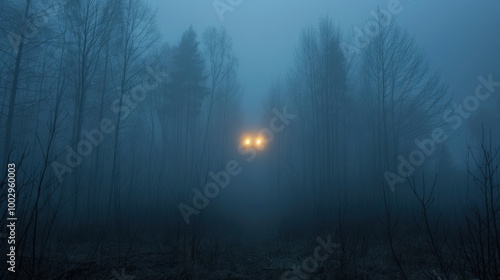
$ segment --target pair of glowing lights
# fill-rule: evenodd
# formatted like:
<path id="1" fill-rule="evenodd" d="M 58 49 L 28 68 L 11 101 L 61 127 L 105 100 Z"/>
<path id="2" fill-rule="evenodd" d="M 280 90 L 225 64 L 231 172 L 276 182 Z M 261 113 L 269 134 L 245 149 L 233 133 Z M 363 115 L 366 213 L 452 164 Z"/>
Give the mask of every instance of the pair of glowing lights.
<path id="1" fill-rule="evenodd" d="M 252 146 L 260 148 L 264 147 L 265 143 L 264 138 L 262 137 L 244 137 L 243 140 L 243 146 L 248 147 L 252 147 Z"/>

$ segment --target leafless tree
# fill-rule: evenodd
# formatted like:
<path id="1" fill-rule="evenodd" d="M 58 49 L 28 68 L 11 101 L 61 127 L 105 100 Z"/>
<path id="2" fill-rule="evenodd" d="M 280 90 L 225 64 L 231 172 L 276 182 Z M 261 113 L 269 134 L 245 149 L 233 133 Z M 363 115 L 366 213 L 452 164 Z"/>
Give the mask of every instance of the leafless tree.
<path id="1" fill-rule="evenodd" d="M 369 107 L 366 116 L 371 128 L 370 135 L 373 144 L 374 160 L 376 174 L 382 174 L 385 170 L 397 168 L 397 158 L 400 153 L 408 151 L 409 147 L 413 147 L 415 138 L 439 125 L 442 121 L 441 115 L 449 100 L 446 86 L 440 79 L 439 74 L 431 70 L 422 50 L 417 45 L 413 38 L 393 21 L 388 25 L 380 16 L 378 22 L 378 33 L 363 50 L 360 73 L 361 79 L 361 95 Z"/>

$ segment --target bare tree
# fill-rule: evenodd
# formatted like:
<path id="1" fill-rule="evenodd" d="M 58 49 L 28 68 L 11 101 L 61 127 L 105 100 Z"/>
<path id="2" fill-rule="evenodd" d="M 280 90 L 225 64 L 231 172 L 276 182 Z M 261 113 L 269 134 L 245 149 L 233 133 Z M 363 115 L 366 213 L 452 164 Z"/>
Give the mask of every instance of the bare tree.
<path id="1" fill-rule="evenodd" d="M 111 184 L 112 190 L 110 194 L 110 204 L 113 202 L 115 214 L 119 215 L 121 212 L 120 171 L 119 167 L 120 145 L 120 134 L 124 123 L 126 119 L 130 114 L 130 109 L 122 111 L 125 95 L 138 85 L 138 78 L 145 75 L 138 75 L 145 72 L 146 68 L 142 60 L 148 53 L 158 38 L 156 30 L 155 13 L 150 10 L 150 8 L 141 1 L 133 0 L 128 0 L 121 2 L 119 14 L 119 20 L 120 28 L 118 28 L 121 35 L 120 42 L 121 47 L 119 50 L 120 57 L 118 65 L 119 67 L 119 99 L 118 106 L 119 110 L 116 122 L 116 127 L 114 134 L 113 155 L 111 177 L 112 175 Z M 120 219 L 117 219 L 119 225 Z"/>
<path id="2" fill-rule="evenodd" d="M 11 149 L 11 137 L 14 120 L 14 115 L 16 107 L 16 100 L 19 88 L 19 83 L 21 71 L 23 55 L 26 42 L 27 26 L 26 22 L 21 22 L 20 37 L 19 42 L 17 45 L 14 68 L 10 90 L 10 94 L 7 117 L 6 121 L 5 138 L 3 153 L 5 161 L 4 165 L 7 163 Z M 24 9 L 23 17 L 27 22 L 30 17 L 30 12 L 31 0 L 27 0 Z"/>
<path id="3" fill-rule="evenodd" d="M 210 164 L 210 154 L 208 154 L 209 148 L 209 143 L 210 134 L 213 130 L 211 124 L 213 117 L 213 110 L 215 103 L 226 101 L 230 90 L 225 86 L 230 79 L 234 79 L 238 64 L 237 60 L 232 50 L 232 44 L 231 39 L 225 29 L 217 29 L 213 27 L 209 27 L 203 34 L 203 41 L 204 53 L 207 65 L 210 85 L 209 86 L 210 94 L 208 105 L 207 121 L 203 143 L 204 147 L 204 152 L 206 157 L 207 165 Z M 215 144 L 221 143 L 221 139 L 215 138 Z M 221 154 L 214 150 L 215 154 Z"/>
<path id="4" fill-rule="evenodd" d="M 346 60 L 340 48 L 340 35 L 339 30 L 328 17 L 320 19 L 318 26 L 306 28 L 301 35 L 294 66 L 289 75 L 288 80 L 294 108 L 306 122 L 302 126 L 299 133 L 303 142 L 300 149 L 308 149 L 310 153 L 304 153 L 304 161 L 309 168 L 305 172 L 304 176 L 309 177 L 306 181 L 308 186 L 304 186 L 308 191 L 312 190 L 313 202 L 318 215 L 318 219 L 324 215 L 331 204 L 329 200 L 333 197 L 341 198 L 337 194 L 343 179 L 343 171 L 340 159 L 345 158 L 346 132 L 345 128 L 347 96 L 347 75 Z M 317 225 L 325 225 L 322 221 L 318 220 Z"/>
<path id="5" fill-rule="evenodd" d="M 449 101 L 446 86 L 442 83 L 438 74 L 431 71 L 422 51 L 417 47 L 413 38 L 393 21 L 388 25 L 379 16 L 378 25 L 379 32 L 363 50 L 361 65 L 361 93 L 363 98 L 368 105 L 367 119 L 372 129 L 371 134 L 373 146 L 375 170 L 376 174 L 382 174 L 381 170 L 397 168 L 397 158 L 400 153 L 407 150 L 415 138 L 440 124 L 441 120 L 438 116 Z"/>

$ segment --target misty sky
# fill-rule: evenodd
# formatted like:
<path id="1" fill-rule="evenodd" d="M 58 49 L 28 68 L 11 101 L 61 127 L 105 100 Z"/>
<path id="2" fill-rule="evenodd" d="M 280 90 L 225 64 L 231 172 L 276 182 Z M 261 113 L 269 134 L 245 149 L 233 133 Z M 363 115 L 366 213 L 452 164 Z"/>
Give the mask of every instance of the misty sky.
<path id="1" fill-rule="evenodd" d="M 148 0 L 154 8 L 158 8 L 158 20 L 164 41 L 174 44 L 178 42 L 183 31 L 192 23 L 199 35 L 208 26 L 225 26 L 233 38 L 234 50 L 240 62 L 239 76 L 244 90 L 244 102 L 247 113 L 259 108 L 260 104 L 272 81 L 285 73 L 291 64 L 301 30 L 309 24 L 317 24 L 318 18 L 324 15 L 328 15 L 341 26 L 345 35 L 357 26 L 363 29 L 371 11 L 378 7 L 385 10 L 390 0 L 364 1 L 352 1 L 254 0 L 246 0 L 232 12 L 226 12 L 224 21 L 220 20 L 214 8 L 211 0 L 192 0 L 186 1 L 174 0 Z M 472 6 L 470 1 L 418 1 L 402 0 L 403 11 L 397 16 L 397 22 L 406 28 L 410 34 L 414 35 L 419 46 L 423 47 L 434 69 L 439 70 L 456 98 L 460 99 L 474 90 L 478 75 L 485 75 L 499 72 L 500 64 L 500 36 L 494 32 L 500 25 L 500 1 L 488 0 Z"/>

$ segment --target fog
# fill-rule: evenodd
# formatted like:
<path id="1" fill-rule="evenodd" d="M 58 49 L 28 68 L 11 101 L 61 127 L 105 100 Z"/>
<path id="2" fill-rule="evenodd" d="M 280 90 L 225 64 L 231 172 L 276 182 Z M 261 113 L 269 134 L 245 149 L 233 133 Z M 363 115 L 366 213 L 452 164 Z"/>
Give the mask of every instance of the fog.
<path id="1" fill-rule="evenodd" d="M 0 279 L 451 279 L 500 279 L 500 176 L 498 152 L 500 147 L 500 2 L 382 0 L 372 1 L 226 0 L 202 1 L 127 0 L 5 0 L 0 3 L 0 217 L 0 249 L 5 256 Z"/>

